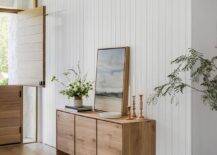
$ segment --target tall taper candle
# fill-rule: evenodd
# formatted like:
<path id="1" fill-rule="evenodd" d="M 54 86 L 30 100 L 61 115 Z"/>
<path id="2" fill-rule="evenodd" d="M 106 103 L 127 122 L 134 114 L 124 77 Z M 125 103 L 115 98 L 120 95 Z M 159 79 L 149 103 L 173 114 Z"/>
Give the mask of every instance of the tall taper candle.
<path id="1" fill-rule="evenodd" d="M 139 95 L 140 97 L 140 114 L 139 119 L 143 119 L 144 118 L 143 113 L 143 95 Z"/>
<path id="2" fill-rule="evenodd" d="M 133 98 L 133 113 L 132 117 L 134 118 L 138 117 L 136 115 L 135 109 L 136 111 L 136 106 L 135 108 L 136 104 L 136 96 L 131 97 Z"/>
<path id="3" fill-rule="evenodd" d="M 131 116 L 131 108 L 132 107 L 128 106 L 128 116 L 127 120 L 132 120 L 133 118 Z"/>

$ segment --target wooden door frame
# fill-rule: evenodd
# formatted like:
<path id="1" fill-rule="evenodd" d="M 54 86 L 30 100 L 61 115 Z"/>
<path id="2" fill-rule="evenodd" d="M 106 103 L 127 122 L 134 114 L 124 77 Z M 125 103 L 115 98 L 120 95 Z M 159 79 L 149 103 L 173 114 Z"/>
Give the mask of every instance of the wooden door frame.
<path id="1" fill-rule="evenodd" d="M 8 13 L 17 14 L 17 13 L 25 10 L 21 9 L 9 8 L 8 8 L 1 7 L 0 9 L 0 13 Z"/>
<path id="2" fill-rule="evenodd" d="M 22 11 L 24 11 L 24 9 L 13 8 L 7 7 L 0 7 L 0 14 L 1 12 L 4 13 L 9 13 L 16 14 Z M 33 8 L 39 7 L 38 6 L 38 0 L 33 0 Z"/>

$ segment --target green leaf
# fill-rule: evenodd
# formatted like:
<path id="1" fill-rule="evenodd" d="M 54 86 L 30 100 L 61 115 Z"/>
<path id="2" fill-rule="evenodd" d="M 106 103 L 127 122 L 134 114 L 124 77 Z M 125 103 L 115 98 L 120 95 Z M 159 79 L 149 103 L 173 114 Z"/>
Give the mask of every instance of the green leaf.
<path id="1" fill-rule="evenodd" d="M 52 82 L 57 80 L 56 76 L 52 76 L 51 80 Z"/>
<path id="2" fill-rule="evenodd" d="M 171 102 L 173 102 L 173 98 L 180 93 L 184 93 L 184 89 L 187 87 L 191 87 L 190 88 L 203 93 L 203 100 L 204 104 L 208 104 L 212 110 L 217 110 L 217 68 L 215 62 L 217 60 L 217 56 L 214 57 L 210 59 L 204 58 L 204 56 L 199 52 L 193 49 L 189 49 L 189 53 L 178 57 L 171 62 L 171 64 L 178 64 L 178 68 L 177 66 L 167 77 L 169 82 L 162 85 L 158 86 L 154 89 L 155 93 L 148 100 L 149 104 L 153 103 L 155 104 L 159 97 L 168 95 L 171 96 Z M 179 76 L 189 71 L 191 71 L 191 77 L 193 81 L 193 82 L 197 82 L 200 87 L 200 89 L 194 87 L 188 84 L 183 82 L 184 80 Z M 198 80 L 202 78 L 202 81 Z"/>

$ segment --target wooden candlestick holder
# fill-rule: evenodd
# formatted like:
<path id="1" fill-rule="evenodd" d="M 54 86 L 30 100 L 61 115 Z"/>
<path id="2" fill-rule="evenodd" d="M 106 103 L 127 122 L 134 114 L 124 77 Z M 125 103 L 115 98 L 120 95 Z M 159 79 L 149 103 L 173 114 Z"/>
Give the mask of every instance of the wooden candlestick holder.
<path id="1" fill-rule="evenodd" d="M 134 118 L 138 117 L 136 115 L 136 111 L 135 113 L 136 107 L 135 108 L 136 104 L 136 96 L 133 96 L 133 113 L 132 117 Z"/>
<path id="2" fill-rule="evenodd" d="M 139 119 L 144 119 L 143 112 L 143 95 L 139 95 L 140 97 L 140 112 Z"/>
<path id="3" fill-rule="evenodd" d="M 128 106 L 128 116 L 127 120 L 132 120 L 133 118 L 131 116 L 131 108 L 132 107 Z"/>

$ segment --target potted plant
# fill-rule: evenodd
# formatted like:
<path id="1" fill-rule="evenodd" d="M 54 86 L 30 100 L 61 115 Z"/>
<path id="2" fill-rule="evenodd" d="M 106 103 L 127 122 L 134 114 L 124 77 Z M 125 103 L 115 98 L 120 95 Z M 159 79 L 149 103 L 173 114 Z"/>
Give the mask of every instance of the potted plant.
<path id="1" fill-rule="evenodd" d="M 148 103 L 156 103 L 157 99 L 160 97 L 169 95 L 170 97 L 171 95 L 171 102 L 173 102 L 173 98 L 180 93 L 183 93 L 184 89 L 187 87 L 199 92 L 202 93 L 202 98 L 204 103 L 208 105 L 213 110 L 217 111 L 217 60 L 217 56 L 214 56 L 214 57 L 210 59 L 206 58 L 199 52 L 193 49 L 189 49 L 189 53 L 181 56 L 172 61 L 171 64 L 175 64 L 177 66 L 172 73 L 171 73 L 167 76 L 168 80 L 168 81 L 161 85 L 156 87 L 155 90 L 154 88 L 155 92 L 152 96 L 149 97 Z M 191 78 L 193 82 L 197 82 L 197 85 L 195 86 L 185 82 L 182 78 L 180 74 L 191 71 Z"/>
<path id="2" fill-rule="evenodd" d="M 79 64 L 77 67 L 77 71 L 76 69 L 69 69 L 65 72 L 63 74 L 67 81 L 67 82 L 60 81 L 56 76 L 53 76 L 51 80 L 52 82 L 56 82 L 60 84 L 65 88 L 59 92 L 61 93 L 61 94 L 68 97 L 68 99 L 74 99 L 74 105 L 77 109 L 78 108 L 83 106 L 83 97 L 88 97 L 89 92 L 93 89 L 93 82 L 87 80 L 87 75 L 82 75 L 80 69 Z"/>

